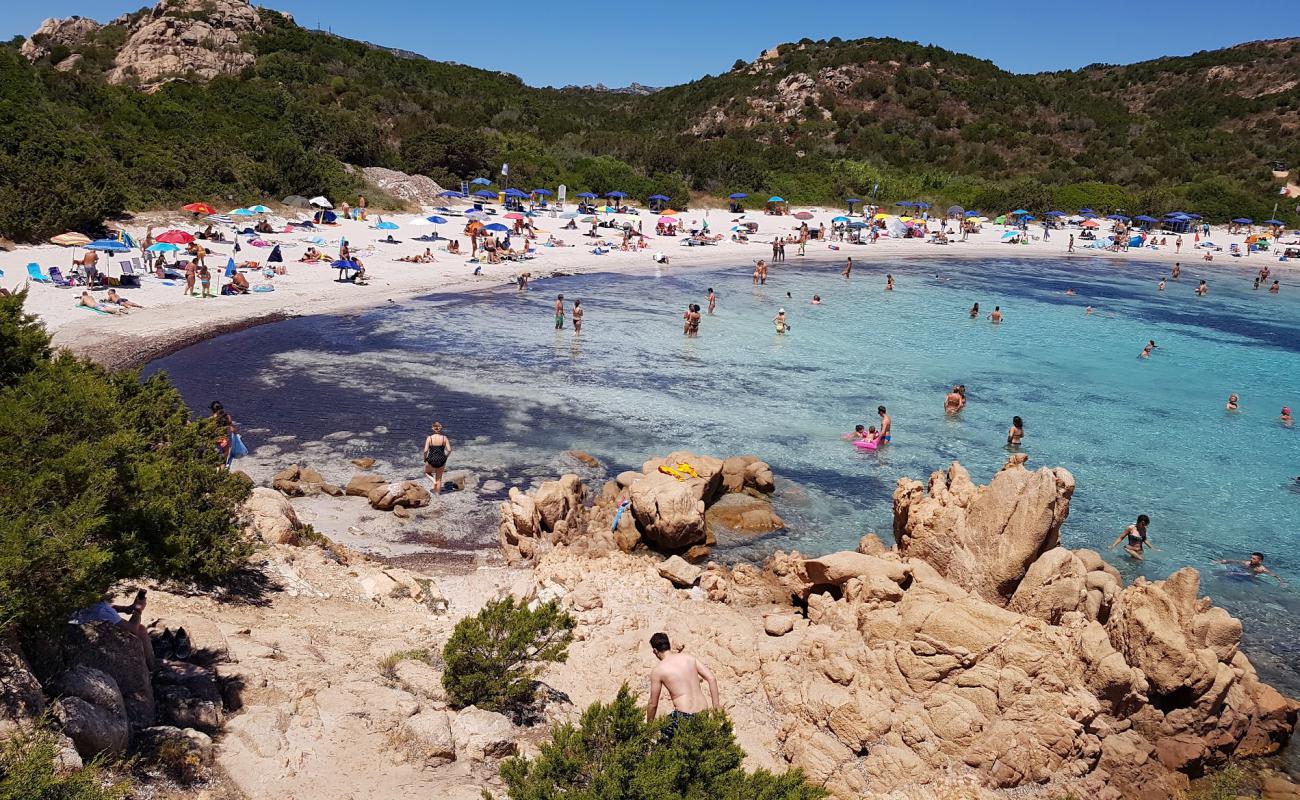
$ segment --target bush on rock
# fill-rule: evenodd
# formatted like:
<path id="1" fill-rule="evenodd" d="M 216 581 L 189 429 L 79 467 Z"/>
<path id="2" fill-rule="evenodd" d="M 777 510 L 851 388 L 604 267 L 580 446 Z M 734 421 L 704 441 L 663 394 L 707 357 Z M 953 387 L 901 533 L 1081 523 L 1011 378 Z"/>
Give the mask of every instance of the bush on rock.
<path id="1" fill-rule="evenodd" d="M 501 772 L 510 800 L 547 800 L 560 797 L 589 797 L 604 800 L 679 800 L 683 798 L 709 798 L 719 800 L 818 800 L 828 795 L 824 790 L 808 783 L 798 769 L 778 775 L 762 770 L 747 774 L 742 768 L 744 751 L 736 744 L 731 723 L 724 713 L 710 712 L 680 721 L 670 739 L 663 736 L 664 719 L 649 723 L 625 684 L 611 704 L 595 703 L 585 711 L 578 726 L 562 725 L 553 732 L 552 741 L 542 745 L 536 758 L 515 757 L 502 763 Z"/>
<path id="2" fill-rule="evenodd" d="M 45 728 L 39 727 L 31 731 L 21 733 L 0 744 L 0 800 L 124 800 L 129 794 L 129 783 L 108 781 L 97 762 L 70 770 L 61 758 L 58 735 Z"/>
<path id="3" fill-rule="evenodd" d="M 532 609 L 511 597 L 488 603 L 475 617 L 467 617 L 458 622 L 442 653 L 445 667 L 442 680 L 452 706 L 460 708 L 472 705 L 494 711 L 518 711 L 532 700 L 533 680 L 544 663 L 565 661 L 576 621 L 553 600 Z"/>

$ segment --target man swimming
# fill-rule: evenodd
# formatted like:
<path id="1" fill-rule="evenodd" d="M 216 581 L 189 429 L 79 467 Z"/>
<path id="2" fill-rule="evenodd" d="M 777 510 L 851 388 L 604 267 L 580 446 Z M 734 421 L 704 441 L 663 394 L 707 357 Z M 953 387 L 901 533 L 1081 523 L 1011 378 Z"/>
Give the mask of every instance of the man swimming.
<path id="1" fill-rule="evenodd" d="M 1259 576 L 1268 575 L 1273 577 L 1278 581 L 1280 585 L 1286 585 L 1285 581 L 1278 575 L 1263 564 L 1264 556 L 1261 552 L 1253 552 L 1248 561 L 1242 561 L 1227 559 L 1216 560 L 1216 563 L 1221 564 L 1238 566 L 1255 576 Z"/>
<path id="2" fill-rule="evenodd" d="M 1144 359 L 1148 359 L 1152 352 L 1157 346 L 1154 340 L 1149 340 L 1147 344 L 1141 352 L 1140 357 Z"/>
<path id="3" fill-rule="evenodd" d="M 647 721 L 653 721 L 657 715 L 659 699 L 662 689 L 667 688 L 673 707 L 670 722 L 664 734 L 671 738 L 680 722 L 710 708 L 717 710 L 721 708 L 718 686 L 715 676 L 703 662 L 691 655 L 673 652 L 668 635 L 659 631 L 651 637 L 650 644 L 655 657 L 659 662 L 650 673 L 650 695 L 647 708 Z M 709 706 L 700 687 L 702 680 L 709 686 Z"/>

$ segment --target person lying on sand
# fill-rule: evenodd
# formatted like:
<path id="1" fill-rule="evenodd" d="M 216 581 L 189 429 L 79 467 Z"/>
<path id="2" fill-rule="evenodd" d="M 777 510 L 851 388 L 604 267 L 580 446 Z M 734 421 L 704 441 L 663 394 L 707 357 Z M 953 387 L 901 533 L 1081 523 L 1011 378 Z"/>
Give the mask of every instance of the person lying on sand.
<path id="1" fill-rule="evenodd" d="M 83 291 L 80 298 L 78 305 L 84 307 L 103 312 L 113 314 L 124 314 L 128 313 L 126 309 L 117 305 L 100 303 L 87 291 Z"/>
<path id="2" fill-rule="evenodd" d="M 318 261 L 326 257 L 318 251 L 316 247 L 310 246 L 299 260 L 301 262 L 308 263 Z"/>
<path id="3" fill-rule="evenodd" d="M 110 288 L 105 299 L 105 302 L 121 306 L 125 308 L 143 308 L 143 306 L 120 296 L 114 288 Z"/>

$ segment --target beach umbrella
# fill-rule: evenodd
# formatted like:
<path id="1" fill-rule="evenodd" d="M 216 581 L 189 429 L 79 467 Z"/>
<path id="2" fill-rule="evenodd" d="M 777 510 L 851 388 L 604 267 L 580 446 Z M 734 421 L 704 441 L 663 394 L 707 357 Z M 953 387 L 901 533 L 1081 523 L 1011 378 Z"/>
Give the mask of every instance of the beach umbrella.
<path id="1" fill-rule="evenodd" d="M 1101 227 L 1099 223 L 1092 219 L 1086 219 L 1081 223 L 1081 227 L 1090 228 L 1094 228 Z"/>
<path id="2" fill-rule="evenodd" d="M 733 193 L 729 195 L 729 199 L 736 200 L 745 199 L 749 196 L 745 193 Z"/>
<path id="3" fill-rule="evenodd" d="M 1262 224 L 1273 226 L 1278 226 L 1286 224 L 1282 221 L 1274 219 L 1270 219 L 1263 222 Z"/>
<path id="4" fill-rule="evenodd" d="M 1017 231 L 1008 231 L 1003 233 L 1001 237 L 1001 241 L 1006 241 L 1010 239 L 1015 238 L 1021 234 Z"/>
<path id="5" fill-rule="evenodd" d="M 50 242 L 57 245 L 73 247 L 80 246 L 90 243 L 91 239 L 83 234 L 76 232 L 66 232 L 50 239 Z"/>
<path id="6" fill-rule="evenodd" d="M 1244 218 L 1238 218 L 1230 220 L 1235 224 L 1253 224 L 1251 219 L 1242 217 Z"/>
<path id="7" fill-rule="evenodd" d="M 811 213 L 806 211 L 801 211 L 794 214 L 794 218 L 802 221 L 806 221 L 811 219 L 815 216 Z"/>
<path id="8" fill-rule="evenodd" d="M 955 205 L 948 208 L 946 214 L 950 217 L 956 217 L 965 214 L 965 209 L 959 205 Z"/>
<path id="9" fill-rule="evenodd" d="M 355 271 L 360 269 L 359 265 L 353 260 L 336 260 L 330 263 L 332 267 L 338 269 Z"/>
<path id="10" fill-rule="evenodd" d="M 1154 223 L 1159 221 L 1147 215 L 1140 215 L 1135 217 L 1134 216 L 1134 220 L 1146 223 Z"/>
<path id="11" fill-rule="evenodd" d="M 121 253 L 128 252 L 132 249 L 122 242 L 115 239 L 104 239 L 90 242 L 84 245 L 85 249 L 113 253 Z"/>
<path id="12" fill-rule="evenodd" d="M 515 188 L 510 188 L 505 190 L 504 194 L 509 197 L 522 198 L 526 198 L 528 195 L 520 190 Z"/>
<path id="13" fill-rule="evenodd" d="M 918 201 L 915 203 L 915 207 L 924 210 L 930 209 L 930 204 L 926 202 L 922 201 Z"/>
<path id="14" fill-rule="evenodd" d="M 513 212 L 505 215 L 504 216 L 505 219 L 516 220 L 521 220 L 525 218 L 523 214 Z"/>
<path id="15" fill-rule="evenodd" d="M 854 197 L 848 197 L 850 198 L 845 198 L 845 202 L 852 204 L 861 203 L 862 201 L 861 199 Z"/>
<path id="16" fill-rule="evenodd" d="M 857 229 L 859 229 L 867 227 L 867 223 L 860 221 L 855 221 L 848 223 L 847 227 Z"/>
<path id="17" fill-rule="evenodd" d="M 430 219 L 416 217 L 407 221 L 406 225 L 419 227 L 433 225 Z"/>
<path id="18" fill-rule="evenodd" d="M 489 190 L 479 190 L 473 193 L 474 196 L 485 199 L 497 199 L 497 193 Z"/>
<path id="19" fill-rule="evenodd" d="M 1055 210 L 1046 213 L 1045 216 L 1052 217 L 1063 217 L 1067 216 L 1064 212 Z"/>
<path id="20" fill-rule="evenodd" d="M 492 184 L 491 180 L 484 177 L 477 177 L 469 182 L 473 185 L 481 185 L 486 186 Z"/>
<path id="21" fill-rule="evenodd" d="M 578 212 L 565 212 L 559 215 L 559 218 L 564 219 L 574 219 L 579 216 Z"/>
<path id="22" fill-rule="evenodd" d="M 541 188 L 533 189 L 531 193 L 534 194 L 544 196 L 550 196 L 554 193 L 547 189 Z"/>
<path id="23" fill-rule="evenodd" d="M 461 192 L 453 190 L 444 190 L 436 195 L 437 197 L 452 198 L 465 198 L 468 196 Z"/>
<path id="24" fill-rule="evenodd" d="M 1022 209 L 1017 209 L 1010 213 L 1011 215 L 1016 216 L 1026 215 L 1030 213 L 1026 210 Z"/>
<path id="25" fill-rule="evenodd" d="M 831 219 L 832 223 L 845 223 L 851 221 L 848 217 L 840 215 L 835 217 Z"/>
<path id="26" fill-rule="evenodd" d="M 427 221 L 436 225 L 441 224 L 445 224 L 448 220 L 440 216 L 436 215 L 432 215 L 426 218 Z"/>
<path id="27" fill-rule="evenodd" d="M 993 221 L 997 224 L 1005 224 L 1006 220 L 1006 215 L 1000 215 L 995 217 Z"/>
<path id="28" fill-rule="evenodd" d="M 661 194 L 654 194 L 649 197 L 648 200 L 657 201 L 667 201 L 671 199 L 669 197 Z"/>
<path id="29" fill-rule="evenodd" d="M 582 218 L 581 218 L 580 222 L 587 224 L 593 224 L 599 221 L 595 216 L 587 216 Z"/>
<path id="30" fill-rule="evenodd" d="M 309 200 L 309 203 L 314 206 L 327 209 L 332 209 L 333 207 L 329 200 L 323 196 L 317 196 Z"/>
<path id="31" fill-rule="evenodd" d="M 1095 214 L 1094 210 L 1090 208 L 1082 208 L 1077 212 L 1082 215 L 1091 214 Z"/>
<path id="32" fill-rule="evenodd" d="M 1130 221 L 1130 218 L 1124 215 L 1118 214 L 1111 214 L 1105 218 L 1116 221 L 1123 221 L 1125 222 Z"/>
<path id="33" fill-rule="evenodd" d="M 259 205 L 250 206 L 249 210 L 255 213 L 270 213 L 272 210 L 268 207 L 264 205 Z"/>
<path id="34" fill-rule="evenodd" d="M 588 199 L 593 199 L 598 198 L 596 194 L 589 192 L 584 192 L 576 194 L 576 196 L 581 198 Z"/>
<path id="35" fill-rule="evenodd" d="M 493 223 L 485 226 L 485 230 L 497 232 L 508 232 L 509 228 L 503 224 L 499 223 Z"/>
<path id="36" fill-rule="evenodd" d="M 388 221 L 382 221 L 382 220 L 373 227 L 380 230 L 396 230 L 400 227 L 395 223 Z"/>
<path id="37" fill-rule="evenodd" d="M 979 215 L 979 211 L 970 210 L 963 213 L 967 217 L 975 217 Z"/>
<path id="38" fill-rule="evenodd" d="M 1028 215 L 1027 215 L 1022 218 L 1021 222 L 1028 222 L 1035 221 L 1035 217 Z"/>
<path id="39" fill-rule="evenodd" d="M 675 217 L 669 216 L 661 216 L 658 221 L 659 224 L 672 225 L 676 225 L 679 221 Z"/>
<path id="40" fill-rule="evenodd" d="M 146 252 L 152 252 L 157 253 L 161 252 L 165 253 L 177 251 L 181 249 L 178 245 L 166 242 L 158 242 L 146 248 Z"/>
<path id="41" fill-rule="evenodd" d="M 627 194 L 621 191 L 612 191 L 607 194 L 606 197 L 617 199 L 627 198 Z"/>
<path id="42" fill-rule="evenodd" d="M 214 223 L 228 225 L 233 225 L 234 221 L 232 217 L 228 215 L 218 214 L 212 214 L 205 217 L 206 220 Z"/>
<path id="43" fill-rule="evenodd" d="M 184 245 L 195 241 L 195 237 L 191 234 L 177 229 L 171 229 L 164 232 L 155 237 L 155 241 L 169 243 Z"/>
<path id="44" fill-rule="evenodd" d="M 1202 215 L 1191 213 L 1185 215 L 1191 219 L 1195 219 L 1197 220 L 1202 219 Z"/>
<path id="45" fill-rule="evenodd" d="M 237 208 L 228 213 L 233 216 L 254 216 L 256 213 L 252 209 L 246 208 Z"/>
<path id="46" fill-rule="evenodd" d="M 768 203 L 779 202 L 785 202 L 784 198 L 777 196 L 773 196 L 769 198 Z"/>
<path id="47" fill-rule="evenodd" d="M 196 214 L 212 214 L 216 212 L 215 208 L 205 203 L 192 203 L 181 207 L 184 210 Z"/>

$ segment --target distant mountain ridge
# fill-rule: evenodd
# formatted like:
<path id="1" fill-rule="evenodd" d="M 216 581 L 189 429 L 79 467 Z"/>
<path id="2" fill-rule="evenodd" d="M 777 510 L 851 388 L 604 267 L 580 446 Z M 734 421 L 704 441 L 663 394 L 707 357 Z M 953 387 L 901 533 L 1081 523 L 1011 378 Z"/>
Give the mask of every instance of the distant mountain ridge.
<path id="1" fill-rule="evenodd" d="M 1259 41 L 1191 55 L 1028 75 L 1007 72 L 991 62 L 932 46 L 882 38 L 793 42 L 775 46 L 725 72 L 673 86 L 531 88 L 514 75 L 436 60 L 297 26 L 289 16 L 239 0 L 164 0 L 104 25 L 81 18 L 48 21 L 19 47 L 0 47 L 0 101 L 12 100 L 10 126 L 35 126 L 1 157 L 32 192 L 47 191 L 50 173 L 90 175 L 94 164 L 122 180 L 74 194 L 72 205 L 141 206 L 193 196 L 261 197 L 355 191 L 355 177 L 343 163 L 423 174 L 445 187 L 510 166 L 510 185 L 578 187 L 643 196 L 661 192 L 683 206 L 697 193 L 771 192 L 801 203 L 836 202 L 849 194 L 887 201 L 918 199 L 988 209 L 1080 205 L 1157 212 L 1185 206 L 1212 215 L 1269 215 L 1277 188 L 1271 162 L 1300 165 L 1300 38 Z M 39 214 L 22 214 L 20 199 L 5 222 L 5 187 L 0 186 L 0 233 L 45 229 Z"/>

